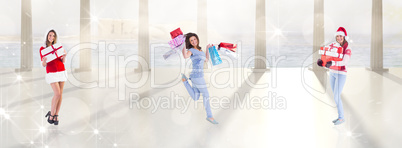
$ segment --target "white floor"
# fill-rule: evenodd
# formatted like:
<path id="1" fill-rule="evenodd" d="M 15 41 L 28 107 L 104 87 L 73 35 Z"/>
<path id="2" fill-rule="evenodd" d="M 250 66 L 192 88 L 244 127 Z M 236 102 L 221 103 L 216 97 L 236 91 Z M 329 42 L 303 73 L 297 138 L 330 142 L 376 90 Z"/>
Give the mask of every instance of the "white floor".
<path id="1" fill-rule="evenodd" d="M 402 98 L 402 68 L 392 68 L 388 72 L 380 73 L 369 71 L 363 68 L 352 68 L 348 70 L 348 75 L 342 96 L 345 111 L 346 123 L 335 127 L 331 121 L 337 117 L 337 111 L 325 75 L 299 68 L 284 68 L 272 69 L 264 73 L 249 73 L 249 69 L 221 72 L 229 69 L 218 69 L 207 72 L 205 76 L 211 98 L 212 111 L 219 124 L 214 125 L 205 120 L 206 116 L 202 103 L 202 98 L 196 102 L 191 99 L 180 79 L 180 69 L 160 68 L 150 72 L 136 73 L 131 69 L 127 69 L 126 74 L 116 74 L 116 82 L 109 73 L 117 73 L 95 69 L 91 72 L 69 73 L 69 82 L 66 83 L 63 95 L 63 102 L 60 113 L 60 122 L 58 126 L 48 124 L 44 116 L 50 109 L 50 102 L 53 94 L 50 86 L 44 81 L 45 69 L 38 68 L 31 72 L 15 73 L 13 69 L 0 69 L 0 116 L 1 122 L 0 147 L 99 147 L 240 147 L 335 147 L 350 148 L 399 147 L 402 136 Z M 321 83 L 317 78 L 325 78 Z M 167 86 L 156 86 L 163 84 Z M 142 82 L 146 85 L 138 84 Z"/>

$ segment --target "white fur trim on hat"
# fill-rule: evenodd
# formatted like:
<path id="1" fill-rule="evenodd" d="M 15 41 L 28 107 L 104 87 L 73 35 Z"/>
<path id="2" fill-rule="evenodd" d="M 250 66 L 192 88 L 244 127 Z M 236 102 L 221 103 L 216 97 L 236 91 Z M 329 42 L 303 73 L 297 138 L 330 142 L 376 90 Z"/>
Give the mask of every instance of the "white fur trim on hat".
<path id="1" fill-rule="evenodd" d="M 337 35 L 345 36 L 345 33 L 343 31 L 339 31 L 335 33 L 335 37 Z"/>

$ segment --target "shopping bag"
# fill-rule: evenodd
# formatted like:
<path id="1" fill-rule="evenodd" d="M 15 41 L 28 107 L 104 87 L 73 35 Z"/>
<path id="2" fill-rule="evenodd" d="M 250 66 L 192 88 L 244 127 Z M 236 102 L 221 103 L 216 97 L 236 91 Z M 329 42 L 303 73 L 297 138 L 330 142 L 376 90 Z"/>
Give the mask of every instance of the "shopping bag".
<path id="1" fill-rule="evenodd" d="M 173 39 L 180 35 L 184 35 L 183 34 L 180 28 L 175 29 L 174 31 L 170 32 L 171 36 L 172 40 Z"/>
<path id="2" fill-rule="evenodd" d="M 221 64 L 222 62 L 222 61 L 217 51 L 215 46 L 213 46 L 208 49 L 209 51 L 211 61 L 214 66 L 217 65 Z"/>
<path id="3" fill-rule="evenodd" d="M 170 41 L 168 43 L 172 49 L 177 47 L 183 44 L 185 40 L 184 36 L 183 35 L 179 35 Z"/>
<path id="4" fill-rule="evenodd" d="M 218 46 L 218 48 L 224 48 L 229 50 L 233 52 L 236 52 L 237 48 L 237 45 L 236 44 L 228 43 L 221 42 Z"/>
<path id="5" fill-rule="evenodd" d="M 234 52 L 225 48 L 218 48 L 218 52 L 220 55 L 227 56 L 233 59 L 237 59 L 237 54 Z"/>
<path id="6" fill-rule="evenodd" d="M 166 60 L 171 59 L 169 58 L 176 57 L 172 55 L 179 54 L 183 48 L 184 44 L 183 44 L 170 50 L 163 55 L 163 58 Z"/>

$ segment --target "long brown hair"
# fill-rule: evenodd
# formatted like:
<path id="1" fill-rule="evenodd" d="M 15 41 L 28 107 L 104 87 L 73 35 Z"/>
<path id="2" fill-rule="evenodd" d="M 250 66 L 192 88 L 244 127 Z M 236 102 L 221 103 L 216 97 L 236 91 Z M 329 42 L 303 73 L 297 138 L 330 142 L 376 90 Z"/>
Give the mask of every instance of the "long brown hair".
<path id="1" fill-rule="evenodd" d="M 348 42 L 346 40 L 345 36 L 341 36 L 343 37 L 343 42 L 341 43 L 339 43 L 342 47 L 344 50 L 345 51 L 348 46 Z"/>
<path id="2" fill-rule="evenodd" d="M 196 48 L 192 46 L 189 40 L 191 38 L 189 37 L 195 36 L 196 38 L 198 43 L 197 44 L 197 49 L 201 50 L 201 47 L 199 45 L 200 42 L 198 37 L 197 34 L 193 33 L 189 32 L 191 33 L 188 33 L 184 36 L 186 37 L 185 41 L 186 45 L 185 43 L 186 46 L 186 49 L 194 48 Z"/>
<path id="3" fill-rule="evenodd" d="M 339 43 L 343 49 L 343 53 L 345 53 L 348 46 L 348 42 L 346 40 L 345 36 L 341 36 L 343 37 L 343 43 Z M 336 41 L 336 36 L 335 39 Z M 343 59 L 343 58 L 342 57 L 342 59 Z"/>
<path id="4" fill-rule="evenodd" d="M 51 30 L 47 33 L 46 37 L 45 41 L 46 39 L 45 45 L 46 43 L 46 47 L 47 47 L 51 45 L 53 45 L 57 43 L 57 32 L 56 34 L 55 30 L 51 29 L 53 30 Z M 55 36 L 54 35 L 54 39 L 52 43 L 49 42 L 48 37 L 49 33 L 50 33 L 53 32 Z"/>

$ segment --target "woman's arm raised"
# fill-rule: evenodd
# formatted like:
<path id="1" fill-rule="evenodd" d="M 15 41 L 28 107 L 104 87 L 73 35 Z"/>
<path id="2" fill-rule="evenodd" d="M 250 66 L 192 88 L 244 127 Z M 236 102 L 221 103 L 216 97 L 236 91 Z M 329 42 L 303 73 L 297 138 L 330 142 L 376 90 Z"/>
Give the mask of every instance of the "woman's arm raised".
<path id="1" fill-rule="evenodd" d="M 186 49 L 184 46 L 182 52 L 184 58 L 186 59 L 190 57 L 192 53 L 191 51 L 186 51 Z"/>

